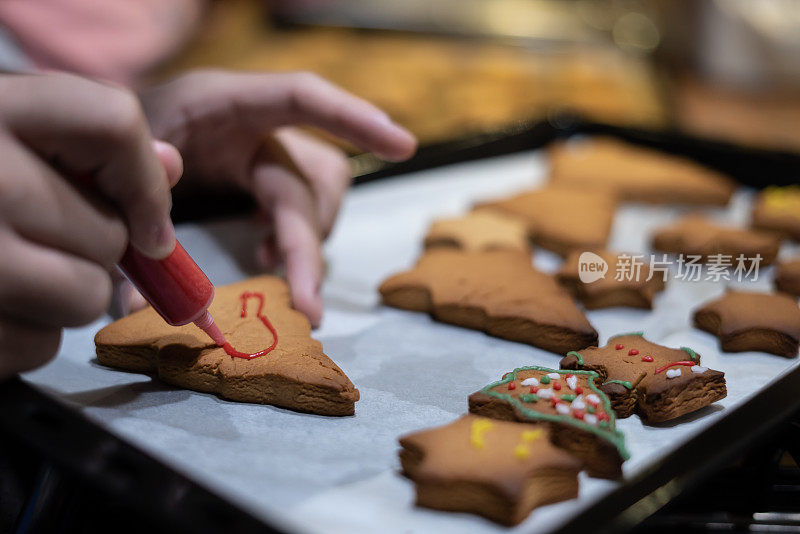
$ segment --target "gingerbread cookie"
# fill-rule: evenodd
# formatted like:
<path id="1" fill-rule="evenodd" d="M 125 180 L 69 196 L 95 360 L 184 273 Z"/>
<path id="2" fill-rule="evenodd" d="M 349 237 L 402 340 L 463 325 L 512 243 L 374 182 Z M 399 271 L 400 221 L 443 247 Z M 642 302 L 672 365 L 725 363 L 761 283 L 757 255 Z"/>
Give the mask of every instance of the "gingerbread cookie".
<path id="1" fill-rule="evenodd" d="M 502 214 L 486 210 L 474 211 L 461 217 L 438 220 L 433 222 L 425 239 L 425 248 L 446 247 L 457 248 L 472 251 L 502 249 L 530 253 L 530 248 L 527 235 L 527 227 L 520 219 Z"/>
<path id="2" fill-rule="evenodd" d="M 800 297 L 800 258 L 786 262 L 782 262 L 776 267 L 775 274 L 775 284 L 777 289 L 782 292 L 794 296 L 795 298 Z"/>
<path id="3" fill-rule="evenodd" d="M 600 389 L 607 394 L 618 418 L 626 418 L 637 412 L 645 421 L 656 423 L 670 420 L 712 404 L 726 396 L 724 373 L 701 366 L 699 355 L 689 348 L 671 349 L 645 340 L 639 332 L 612 337 L 604 348 L 593 347 L 568 354 L 561 360 L 561 368 L 592 370 L 600 374 Z"/>
<path id="4" fill-rule="evenodd" d="M 548 425 L 553 444 L 565 450 L 581 460 L 590 476 L 613 479 L 622 476 L 621 463 L 630 456 L 624 447 L 624 435 L 615 429 L 615 416 L 608 398 L 595 384 L 597 373 L 590 371 L 561 371 L 535 366 L 526 366 L 508 373 L 499 381 L 490 384 L 469 397 L 469 411 L 474 414 L 499 419 Z"/>
<path id="5" fill-rule="evenodd" d="M 750 259 L 761 255 L 760 267 L 770 265 L 776 258 L 781 243 L 777 237 L 764 232 L 720 226 L 698 216 L 689 216 L 666 228 L 659 230 L 653 238 L 653 247 L 661 252 L 702 256 L 703 261 L 708 262 L 711 257 L 717 255 L 726 256 L 735 263 L 740 254 L 750 263 Z"/>
<path id="6" fill-rule="evenodd" d="M 684 158 L 615 140 L 611 138 L 599 137 L 578 141 L 557 142 L 549 151 L 552 181 L 556 185 L 565 185 L 611 192 L 617 195 L 620 200 L 645 202 L 659 204 L 674 203 L 698 205 L 727 205 L 735 188 L 734 182 L 722 174 Z"/>
<path id="7" fill-rule="evenodd" d="M 579 461 L 550 443 L 548 427 L 520 423 L 492 420 L 468 414 L 449 424 L 400 437 L 400 457 L 403 473 L 416 484 L 416 505 L 441 510 L 477 514 L 504 525 L 515 525 L 524 520 L 537 507 L 574 498 L 578 495 L 578 483 Z"/>
<path id="8" fill-rule="evenodd" d="M 653 301 L 656 294 L 664 289 L 665 285 L 663 273 L 651 272 L 650 265 L 644 262 L 642 258 L 637 258 L 629 254 L 620 254 L 608 251 L 590 252 L 573 251 L 566 259 L 556 277 L 559 283 L 571 292 L 574 297 L 579 299 L 587 309 L 595 309 L 619 306 L 648 309 L 652 309 Z M 607 271 L 590 277 L 591 273 L 586 270 L 593 261 L 597 265 L 607 265 Z M 582 277 L 588 281 L 582 281 Z"/>
<path id="9" fill-rule="evenodd" d="M 218 288 L 209 310 L 231 345 L 238 351 L 258 352 L 270 346 L 268 354 L 248 360 L 229 356 L 224 349 L 215 345 L 203 332 L 193 325 L 171 327 L 149 307 L 112 323 L 98 332 L 95 338 L 97 357 L 101 364 L 131 371 L 156 374 L 164 382 L 195 391 L 215 393 L 230 400 L 268 404 L 300 411 L 326 415 L 352 415 L 359 393 L 341 369 L 323 353 L 321 344 L 310 337 L 310 324 L 303 314 L 291 309 L 289 289 L 281 279 L 269 276 L 260 276 Z"/>
<path id="10" fill-rule="evenodd" d="M 586 250 L 603 248 L 607 242 L 612 226 L 616 205 L 613 195 L 605 193 L 576 188 L 550 187 L 543 189 L 522 193 L 507 199 L 480 204 L 477 208 L 495 210 L 521 218 L 527 224 L 530 237 L 535 244 L 565 256 L 573 249 Z"/>
<path id="11" fill-rule="evenodd" d="M 796 299 L 782 294 L 728 291 L 720 298 L 705 304 L 694 313 L 694 326 L 719 337 L 721 349 L 726 352 L 761 351 L 789 358 L 797 356 L 800 339 L 800 308 Z"/>
<path id="12" fill-rule="evenodd" d="M 758 196 L 752 214 L 752 223 L 753 227 L 760 230 L 776 232 L 779 236 L 791 238 L 796 241 L 800 241 L 800 184 L 786 187 L 769 187 L 763 190 Z"/>
<path id="13" fill-rule="evenodd" d="M 430 313 L 436 320 L 486 332 L 491 335 L 532 345 L 553 352 L 562 353 L 596 343 L 597 333 L 566 292 L 548 275 L 534 269 L 529 255 L 517 252 L 498 251 L 471 252 L 449 249 L 434 249 L 423 255 L 412 270 L 392 276 L 382 283 L 379 289 L 385 304 L 402 309 Z"/>

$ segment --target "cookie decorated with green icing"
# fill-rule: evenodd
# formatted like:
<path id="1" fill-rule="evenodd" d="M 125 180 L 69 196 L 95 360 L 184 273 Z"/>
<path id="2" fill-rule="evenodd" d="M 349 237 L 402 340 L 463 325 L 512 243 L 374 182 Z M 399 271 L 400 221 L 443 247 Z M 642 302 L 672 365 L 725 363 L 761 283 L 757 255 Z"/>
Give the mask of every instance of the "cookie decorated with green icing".
<path id="1" fill-rule="evenodd" d="M 505 525 L 516 525 L 524 519 L 537 507 L 578 497 L 578 477 L 580 461 L 552 444 L 547 427 L 489 419 L 472 415 L 466 415 L 449 424 L 409 434 L 400 438 L 400 457 L 403 473 L 416 484 L 416 505 L 439 510 L 473 513 Z"/>
<path id="2" fill-rule="evenodd" d="M 724 373 L 700 365 L 700 355 L 688 347 L 674 349 L 653 343 L 645 339 L 640 331 L 612 337 L 604 348 L 592 347 L 567 354 L 559 363 L 562 369 L 595 371 L 599 376 L 600 388 L 609 398 L 618 418 L 626 418 L 636 413 L 647 422 L 661 422 L 673 419 L 712 404 L 726 396 L 726 386 Z"/>
<path id="3" fill-rule="evenodd" d="M 503 379 L 490 384 L 468 397 L 470 413 L 496 419 L 517 421 L 549 426 L 552 443 L 566 450 L 581 460 L 589 475 L 600 478 L 620 478 L 622 464 L 629 456 L 624 444 L 624 435 L 615 428 L 616 418 L 609 399 L 595 382 L 600 376 L 593 371 L 573 371 L 557 370 L 536 366 L 525 366 L 506 374 Z"/>

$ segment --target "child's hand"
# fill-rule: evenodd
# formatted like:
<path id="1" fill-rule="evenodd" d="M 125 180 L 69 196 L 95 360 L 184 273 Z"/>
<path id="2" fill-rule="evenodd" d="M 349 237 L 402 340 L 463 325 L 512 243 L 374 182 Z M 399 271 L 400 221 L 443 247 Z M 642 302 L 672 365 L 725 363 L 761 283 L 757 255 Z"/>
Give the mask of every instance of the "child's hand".
<path id="1" fill-rule="evenodd" d="M 263 212 L 274 224 L 274 237 L 263 244 L 258 253 L 264 264 L 285 263 L 295 307 L 306 314 L 315 326 L 320 322 L 322 310 L 319 288 L 322 278 L 321 243 L 333 225 L 341 198 L 350 182 L 350 170 L 344 155 L 334 147 L 287 127 L 294 125 L 309 125 L 324 129 L 388 160 L 401 160 L 410 157 L 416 149 L 415 138 L 376 107 L 309 73 L 270 73 L 250 74 L 219 71 L 199 71 L 146 91 L 141 97 L 155 135 L 174 144 L 184 157 L 188 177 L 227 182 L 251 192 Z"/>
<path id="2" fill-rule="evenodd" d="M 121 257 L 129 240 L 145 253 L 157 258 L 166 256 L 174 247 L 174 231 L 169 217 L 171 184 L 180 176 L 180 157 L 172 146 L 154 142 L 136 96 L 126 91 L 64 74 L 39 75 L 0 75 L 0 256 L 0 378 L 41 365 L 57 353 L 62 328 L 86 324 L 106 312 L 111 294 L 110 269 Z M 72 184 L 92 181 L 87 190 Z"/>

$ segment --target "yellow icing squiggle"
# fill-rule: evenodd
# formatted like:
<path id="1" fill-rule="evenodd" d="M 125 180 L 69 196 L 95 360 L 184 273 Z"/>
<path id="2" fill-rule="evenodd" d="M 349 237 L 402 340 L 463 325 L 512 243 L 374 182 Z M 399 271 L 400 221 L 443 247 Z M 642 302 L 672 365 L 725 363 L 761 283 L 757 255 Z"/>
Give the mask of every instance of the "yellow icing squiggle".
<path id="1" fill-rule="evenodd" d="M 478 419 L 472 422 L 470 436 L 470 442 L 472 446 L 479 449 L 483 449 L 485 446 L 484 435 L 493 427 L 493 423 L 487 419 Z"/>
<path id="2" fill-rule="evenodd" d="M 535 430 L 523 430 L 520 436 L 521 442 L 515 447 L 513 452 L 516 457 L 521 460 L 525 459 L 531 454 L 527 444 L 532 442 L 540 438 L 542 434 L 542 429 L 537 429 Z"/>
<path id="3" fill-rule="evenodd" d="M 790 213 L 800 218 L 800 186 L 792 185 L 793 186 L 779 187 L 772 186 L 766 188 L 763 192 L 764 205 L 768 208 L 773 210 Z"/>

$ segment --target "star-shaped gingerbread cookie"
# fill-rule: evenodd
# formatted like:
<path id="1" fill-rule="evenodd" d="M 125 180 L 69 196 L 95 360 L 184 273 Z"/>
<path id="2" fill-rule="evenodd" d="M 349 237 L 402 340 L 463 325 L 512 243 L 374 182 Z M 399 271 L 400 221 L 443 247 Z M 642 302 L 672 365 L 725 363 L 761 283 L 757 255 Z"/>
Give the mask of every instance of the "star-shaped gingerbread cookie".
<path id="1" fill-rule="evenodd" d="M 606 244 L 611 230 L 616 207 L 615 197 L 609 193 L 570 187 L 549 187 L 523 193 L 505 199 L 481 204 L 476 209 L 489 209 L 519 217 L 527 224 L 530 237 L 535 244 L 564 256 L 573 250 L 590 250 L 603 248 Z"/>
<path id="2" fill-rule="evenodd" d="M 470 252 L 448 249 L 435 249 L 422 256 L 413 269 L 390 277 L 379 288 L 384 303 L 397 308 L 430 313 L 436 320 L 483 331 L 491 335 L 525 343 L 557 353 L 562 353 L 596 343 L 597 333 L 566 292 L 548 275 L 534 269 L 529 254 L 507 251 Z"/>
<path id="3" fill-rule="evenodd" d="M 779 235 L 791 238 L 796 241 L 800 241 L 800 184 L 786 187 L 769 187 L 763 190 L 757 197 L 752 214 L 752 224 L 755 229 L 775 232 Z"/>
<path id="4" fill-rule="evenodd" d="M 672 349 L 648 341 L 639 333 L 615 336 L 602 348 L 593 347 L 568 353 L 560 362 L 561 369 L 579 369 L 596 371 L 600 376 L 600 389 L 607 394 L 618 417 L 625 418 L 637 412 L 643 420 L 656 423 L 670 420 L 712 404 L 726 396 L 724 373 L 700 365 L 700 356 L 690 348 Z"/>
<path id="5" fill-rule="evenodd" d="M 310 337 L 310 325 L 305 316 L 291 308 L 288 287 L 281 279 L 269 276 L 260 276 L 218 288 L 209 310 L 227 339 L 236 350 L 249 353 L 260 351 L 278 341 L 268 354 L 249 360 L 229 356 L 224 349 L 215 345 L 203 332 L 193 325 L 171 327 L 150 307 L 112 323 L 98 332 L 95 338 L 97 357 L 101 364 L 131 371 L 156 374 L 164 382 L 195 391 L 215 393 L 229 400 L 268 404 L 305 412 L 327 415 L 352 415 L 360 393 L 338 366 L 324 354 L 320 343 Z M 261 317 L 265 317 L 275 331 L 271 331 Z"/>
<path id="6" fill-rule="evenodd" d="M 497 419 L 531 423 L 548 426 L 553 444 L 567 451 L 582 461 L 590 476 L 613 479 L 621 477 L 621 465 L 629 456 L 624 444 L 624 436 L 615 427 L 616 418 L 608 398 L 595 384 L 598 374 L 592 371 L 574 371 L 556 370 L 535 366 L 526 366 L 505 374 L 502 380 L 490 384 L 469 396 L 469 411 L 473 414 Z"/>
<path id="7" fill-rule="evenodd" d="M 473 251 L 502 249 L 530 253 L 526 225 L 520 219 L 500 213 L 495 213 L 488 210 L 472 212 L 460 217 L 436 220 L 432 224 L 425 239 L 425 248 L 448 247 Z"/>
<path id="8" fill-rule="evenodd" d="M 577 497 L 580 462 L 567 453 L 551 444 L 547 427 L 488 419 L 468 414 L 449 424 L 400 437 L 400 457 L 403 473 L 416 484 L 416 505 L 439 510 L 474 513 L 504 525 L 515 525 L 524 520 L 536 507 Z"/>
<path id="9" fill-rule="evenodd" d="M 706 263 L 712 255 L 725 255 L 735 263 L 740 254 L 746 259 L 755 258 L 757 254 L 761 256 L 760 266 L 766 266 L 774 262 L 780 248 L 780 239 L 768 233 L 758 231 L 721 226 L 698 216 L 688 216 L 672 225 L 657 231 L 653 238 L 653 248 L 661 252 L 701 256 Z"/>
<path id="10" fill-rule="evenodd" d="M 796 299 L 782 294 L 774 293 L 757 293 L 728 291 L 720 298 L 705 304 L 694 313 L 694 326 L 719 337 L 721 349 L 726 352 L 760 351 L 790 358 L 797 356 L 800 339 L 800 308 Z"/>
<path id="11" fill-rule="evenodd" d="M 604 137 L 598 137 L 577 141 L 568 141 L 556 143 L 549 149 L 552 183 L 590 189 L 614 192 L 621 200 L 646 202 L 658 204 L 673 203 L 697 205 L 727 205 L 736 186 L 728 177 L 685 158 Z"/>
<path id="12" fill-rule="evenodd" d="M 629 254 L 620 254 L 608 251 L 599 251 L 594 254 L 608 266 L 608 270 L 603 277 L 585 282 L 581 280 L 582 275 L 581 271 L 586 265 L 582 258 L 586 252 L 574 251 L 566 259 L 556 276 L 558 281 L 583 303 L 587 309 L 595 309 L 619 306 L 636 308 L 651 309 L 656 294 L 665 288 L 664 276 L 660 273 L 651 273 L 649 265 Z"/>

